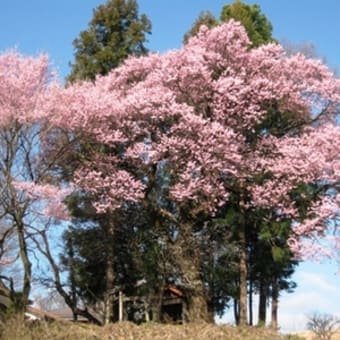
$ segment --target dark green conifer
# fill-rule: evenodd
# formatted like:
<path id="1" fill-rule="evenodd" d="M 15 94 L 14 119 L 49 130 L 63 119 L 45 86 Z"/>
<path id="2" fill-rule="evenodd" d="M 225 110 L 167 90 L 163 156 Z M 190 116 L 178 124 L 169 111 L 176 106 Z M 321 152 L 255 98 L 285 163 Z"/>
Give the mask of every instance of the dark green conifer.
<path id="1" fill-rule="evenodd" d="M 67 79 L 70 82 L 87 79 L 94 80 L 97 74 L 105 75 L 112 69 L 116 67 L 124 61 L 129 55 L 139 56 L 147 53 L 147 49 L 144 44 L 147 42 L 146 35 L 151 33 L 151 23 L 145 14 L 138 14 L 138 5 L 136 0 L 108 0 L 106 3 L 99 6 L 94 10 L 92 20 L 89 22 L 88 29 L 81 32 L 78 38 L 74 40 L 73 44 L 75 51 L 75 62 L 71 64 L 71 72 Z"/>

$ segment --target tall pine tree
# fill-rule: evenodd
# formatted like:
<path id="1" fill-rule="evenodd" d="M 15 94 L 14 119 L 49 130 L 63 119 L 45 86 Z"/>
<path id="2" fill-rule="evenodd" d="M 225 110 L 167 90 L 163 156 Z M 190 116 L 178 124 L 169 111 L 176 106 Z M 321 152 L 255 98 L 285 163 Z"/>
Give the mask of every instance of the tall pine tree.
<path id="1" fill-rule="evenodd" d="M 148 51 L 144 44 L 147 42 L 146 35 L 151 33 L 151 23 L 145 14 L 140 15 L 138 11 L 138 5 L 136 0 L 109 0 L 104 4 L 98 6 L 94 11 L 92 20 L 89 22 L 88 29 L 81 32 L 78 38 L 74 40 L 73 44 L 75 51 L 75 62 L 71 64 L 71 72 L 67 79 L 70 82 L 87 79 L 94 80 L 97 74 L 105 75 L 112 69 L 116 67 L 120 64 L 130 55 L 139 56 L 147 53 Z"/>

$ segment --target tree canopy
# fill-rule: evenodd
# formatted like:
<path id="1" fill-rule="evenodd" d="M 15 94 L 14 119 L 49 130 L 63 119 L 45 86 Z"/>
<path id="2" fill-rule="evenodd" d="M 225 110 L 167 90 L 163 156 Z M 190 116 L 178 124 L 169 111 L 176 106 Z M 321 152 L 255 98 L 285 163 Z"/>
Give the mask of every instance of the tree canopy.
<path id="1" fill-rule="evenodd" d="M 245 29 L 251 42 L 253 47 L 257 47 L 263 44 L 273 41 L 272 34 L 272 25 L 265 15 L 261 11 L 260 6 L 256 4 L 252 5 L 246 4 L 239 0 L 235 0 L 232 5 L 227 5 L 223 6 L 220 17 L 221 22 L 225 22 L 231 19 L 241 22 Z"/>
<path id="2" fill-rule="evenodd" d="M 78 38 L 75 39 L 73 43 L 75 51 L 75 62 L 71 64 L 71 72 L 68 77 L 68 81 L 72 82 L 78 79 L 89 79 L 93 80 L 97 74 L 104 75 L 117 66 L 130 55 L 138 56 L 147 53 L 147 48 L 144 46 L 147 41 L 146 35 L 151 33 L 151 22 L 144 14 L 140 15 L 138 12 L 138 5 L 136 0 L 107 0 L 105 4 L 99 5 L 94 11 L 92 20 L 89 23 L 88 29 L 81 32 Z"/>
<path id="3" fill-rule="evenodd" d="M 305 237 L 311 240 L 324 230 L 328 219 L 334 215 L 339 197 L 321 189 L 314 198 L 315 203 L 307 207 L 302 216 L 292 197 L 294 190 L 304 183 L 335 183 L 338 179 L 336 170 L 338 146 L 333 143 L 339 138 L 339 128 L 332 123 L 339 98 L 339 83 L 320 61 L 311 60 L 301 55 L 288 56 L 278 44 L 270 44 L 249 50 L 249 40 L 243 26 L 231 20 L 211 30 L 202 30 L 181 49 L 164 54 L 130 59 L 124 65 L 105 77 L 98 78 L 95 84 L 88 83 L 76 84 L 54 95 L 60 116 L 55 122 L 65 128 L 85 133 L 89 141 L 105 145 L 105 153 L 90 154 L 77 170 L 74 179 L 75 184 L 96 198 L 95 207 L 99 214 L 117 211 L 129 202 L 133 204 L 143 200 L 151 182 L 146 174 L 152 174 L 160 161 L 166 161 L 170 169 L 168 189 L 169 199 L 176 203 L 174 211 L 162 209 L 165 218 L 171 219 L 178 229 L 177 241 L 180 246 L 174 248 L 173 255 L 186 282 L 183 287 L 190 298 L 189 321 L 199 317 L 207 320 L 203 281 L 199 279 L 200 261 L 192 262 L 198 258 L 195 236 L 195 221 L 217 214 L 220 208 L 228 203 L 232 194 L 236 195 L 241 218 L 238 224 L 242 229 L 248 212 L 258 209 L 264 210 L 278 221 L 292 220 L 289 245 L 296 254 L 304 257 L 313 253 L 315 248 L 302 242 Z"/>
<path id="4" fill-rule="evenodd" d="M 339 252 L 339 235 L 328 233 L 339 214 L 339 136 L 338 114 L 340 81 L 321 62 L 302 55 L 288 53 L 276 42 L 254 47 L 241 23 L 231 19 L 213 28 L 201 28 L 182 48 L 162 54 L 135 55 L 108 72 L 97 75 L 95 81 L 89 76 L 63 86 L 51 80 L 46 58 L 25 58 L 15 53 L 7 53 L 0 57 L 0 84 L 1 136 L 0 179 L 2 183 L 1 218 L 16 235 L 23 269 L 23 304 L 27 303 L 32 273 L 28 242 L 46 256 L 55 275 L 54 282 L 74 313 L 87 313 L 86 309 L 80 310 L 76 295 L 95 306 L 92 293 L 98 293 L 105 323 L 113 320 L 114 294 L 117 288 L 143 297 L 146 306 L 159 307 L 166 281 L 176 284 L 185 297 L 184 322 L 212 321 L 215 312 L 221 312 L 231 298 L 238 301 L 235 305 L 235 318 L 243 326 L 247 321 L 247 295 L 258 289 L 261 297 L 260 319 L 264 321 L 263 308 L 270 293 L 275 324 L 279 291 L 294 288 L 287 280 L 293 271 L 292 253 L 298 259 L 330 253 L 321 244 L 324 236 Z M 70 293 L 65 290 L 58 267 L 47 243 L 47 228 L 53 221 L 65 218 L 65 195 L 75 226 L 84 221 L 83 230 L 72 227 L 64 238 L 67 250 L 62 258 L 70 270 Z M 88 285 L 86 280 L 105 277 Z M 229 274 L 227 282 L 223 286 L 223 276 Z"/>
<path id="5" fill-rule="evenodd" d="M 239 0 L 235 0 L 232 4 L 225 4 L 222 9 L 219 20 L 209 11 L 202 12 L 196 20 L 189 31 L 184 36 L 184 42 L 187 42 L 190 37 L 197 34 L 201 25 L 204 25 L 210 28 L 227 21 L 233 19 L 240 22 L 244 27 L 251 42 L 251 47 L 256 47 L 274 41 L 272 34 L 272 25 L 266 16 L 262 12 L 258 4 L 250 5 Z"/>

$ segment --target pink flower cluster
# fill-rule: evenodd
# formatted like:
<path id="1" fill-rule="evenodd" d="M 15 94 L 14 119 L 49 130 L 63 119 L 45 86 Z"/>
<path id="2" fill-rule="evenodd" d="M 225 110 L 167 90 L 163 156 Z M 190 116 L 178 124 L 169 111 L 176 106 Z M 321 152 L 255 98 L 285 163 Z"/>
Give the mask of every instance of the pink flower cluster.
<path id="1" fill-rule="evenodd" d="M 112 71 L 108 76 L 98 77 L 95 83 L 80 83 L 59 91 L 57 123 L 72 129 L 85 131 L 91 138 L 108 146 L 108 154 L 78 170 L 76 177 L 76 184 L 98 196 L 97 209 L 101 212 L 107 209 L 116 209 L 126 200 L 138 200 L 142 198 L 145 183 L 126 169 L 139 167 L 144 170 L 163 159 L 167 160 L 171 168 L 171 198 L 179 203 L 190 201 L 211 213 L 228 200 L 230 188 L 239 182 L 246 183 L 253 207 L 269 207 L 293 219 L 297 216 L 297 210 L 288 194 L 300 183 L 314 183 L 320 181 L 334 183 L 338 180 L 339 166 L 339 128 L 334 122 L 335 107 L 340 100 L 340 83 L 320 61 L 308 59 L 302 55 L 287 56 L 282 47 L 276 44 L 271 44 L 255 49 L 249 49 L 249 40 L 242 26 L 233 20 L 212 30 L 204 28 L 182 48 L 162 55 L 153 54 L 145 57 L 128 59 L 124 65 Z M 291 113 L 291 124 L 301 125 L 299 129 L 291 129 L 281 135 L 274 135 L 260 125 L 267 117 L 274 112 L 282 116 Z M 313 223 L 306 221 L 296 227 L 295 234 L 297 238 L 309 234 L 309 229 L 304 225 Z M 319 216 L 318 221 L 324 220 L 322 207 L 311 209 L 311 216 Z M 258 175 L 267 178 L 260 184 L 253 180 Z M 309 124 L 316 116 L 321 116 L 316 125 Z"/>
<path id="2" fill-rule="evenodd" d="M 99 76 L 95 82 L 81 82 L 66 87 L 50 86 L 44 95 L 42 107 L 49 115 L 49 123 L 55 127 L 65 129 L 76 136 L 82 136 L 85 143 L 101 146 L 96 155 L 82 163 L 75 173 L 74 182 L 81 189 L 91 193 L 96 201 L 95 205 L 99 213 L 120 208 L 124 202 L 142 200 L 148 182 L 146 178 L 159 161 L 166 160 L 170 168 L 170 196 L 178 204 L 189 202 L 194 208 L 200 207 L 208 212 L 214 212 L 229 199 L 231 188 L 235 189 L 242 183 L 250 198 L 250 206 L 271 208 L 293 219 L 297 217 L 297 210 L 290 198 L 290 192 L 301 183 L 327 182 L 331 186 L 339 181 L 340 130 L 334 119 L 337 106 L 340 101 L 340 82 L 321 62 L 309 59 L 302 55 L 288 56 L 279 44 L 270 44 L 254 49 L 249 49 L 249 40 L 242 26 L 232 20 L 211 30 L 204 28 L 182 48 L 162 55 L 154 54 L 138 58 L 129 58 L 123 65 L 104 77 Z M 327 221 L 339 209 L 339 196 L 327 198 L 311 207 L 307 220 L 297 223 L 289 244 L 300 244 L 300 238 L 324 230 Z M 29 94 L 40 86 L 45 86 L 46 81 L 40 80 L 34 85 L 25 78 L 21 79 L 20 72 L 13 72 L 10 83 L 13 88 L 23 82 L 23 97 L 19 96 L 16 104 L 6 99 L 1 120 L 5 123 L 8 105 L 18 105 L 23 98 L 34 100 Z M 278 134 L 266 123 L 275 114 Z M 39 113 L 35 106 L 25 120 Z M 285 132 L 279 123 L 286 120 Z M 6 76 L 0 72 L 0 80 Z M 254 178 L 263 178 L 260 182 Z M 318 117 L 317 123 L 311 124 Z"/>

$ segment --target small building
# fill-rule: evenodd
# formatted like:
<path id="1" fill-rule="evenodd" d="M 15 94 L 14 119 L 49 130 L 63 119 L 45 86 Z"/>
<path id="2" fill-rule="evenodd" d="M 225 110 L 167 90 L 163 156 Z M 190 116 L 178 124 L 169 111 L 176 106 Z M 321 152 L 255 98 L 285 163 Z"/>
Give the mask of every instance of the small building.
<path id="1" fill-rule="evenodd" d="M 184 295 L 182 291 L 176 287 L 171 285 L 164 286 L 164 290 L 161 309 L 161 314 L 160 316 L 161 322 L 168 323 L 183 323 L 184 321 L 185 300 Z"/>
<path id="2" fill-rule="evenodd" d="M 49 311 L 49 312 L 57 317 L 67 321 L 74 321 L 74 318 L 73 313 L 70 307 L 66 306 Z M 88 318 L 87 320 L 85 317 L 78 315 L 77 317 L 77 321 L 80 322 L 88 322 Z"/>
<path id="3" fill-rule="evenodd" d="M 27 306 L 25 314 L 26 318 L 30 320 L 35 320 L 58 321 L 64 321 L 68 322 L 75 321 L 72 310 L 68 306 L 64 306 L 50 311 L 43 310 L 43 309 L 31 306 Z M 92 316 L 92 323 L 95 319 L 99 325 L 100 324 L 99 317 L 96 313 L 92 311 L 88 313 Z M 77 314 L 77 322 L 86 323 L 90 321 L 85 317 Z"/>
<path id="4" fill-rule="evenodd" d="M 159 311 L 159 321 L 163 323 L 176 324 L 180 324 L 184 323 L 185 317 L 184 319 L 186 304 L 185 294 L 177 287 L 173 285 L 166 285 L 163 289 L 161 304 L 161 307 Z M 132 321 L 138 323 L 150 321 L 149 309 L 146 309 L 145 299 L 138 297 L 131 297 L 125 296 L 120 292 L 119 296 L 115 296 L 113 307 L 113 318 L 114 322 L 126 320 Z M 74 321 L 72 310 L 67 306 L 63 306 L 57 309 L 46 311 L 39 308 L 28 306 L 26 313 L 26 318 L 33 320 L 47 320 Z M 97 320 L 101 320 L 102 316 L 90 309 L 92 317 Z M 77 322 L 88 322 L 88 319 L 78 314 Z"/>

